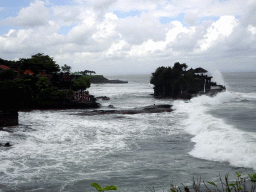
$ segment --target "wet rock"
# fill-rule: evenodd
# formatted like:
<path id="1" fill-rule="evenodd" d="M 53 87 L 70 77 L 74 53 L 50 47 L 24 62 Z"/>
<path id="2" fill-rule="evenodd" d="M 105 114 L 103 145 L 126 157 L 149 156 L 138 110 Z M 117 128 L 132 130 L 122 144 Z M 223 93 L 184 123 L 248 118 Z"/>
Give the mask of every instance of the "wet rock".
<path id="1" fill-rule="evenodd" d="M 11 147 L 12 145 L 11 146 L 9 142 L 6 142 L 8 143 L 4 143 L 6 144 L 4 145 L 0 143 L 0 147 L 3 147 L 1 146 L 6 147 Z"/>
<path id="2" fill-rule="evenodd" d="M 10 147 L 11 146 L 9 142 L 8 142 L 3 146 L 6 147 Z"/>
<path id="3" fill-rule="evenodd" d="M 148 113 L 155 113 L 170 112 L 172 111 L 171 106 L 172 105 L 151 105 L 153 106 L 148 106 L 140 108 L 137 108 L 125 110 L 97 110 L 87 111 L 80 113 L 74 115 L 87 116 L 99 115 L 112 114 L 131 114 Z"/>
<path id="4" fill-rule="evenodd" d="M 104 96 L 99 96 L 101 97 L 96 97 L 96 99 L 109 100 L 111 98 Z"/>

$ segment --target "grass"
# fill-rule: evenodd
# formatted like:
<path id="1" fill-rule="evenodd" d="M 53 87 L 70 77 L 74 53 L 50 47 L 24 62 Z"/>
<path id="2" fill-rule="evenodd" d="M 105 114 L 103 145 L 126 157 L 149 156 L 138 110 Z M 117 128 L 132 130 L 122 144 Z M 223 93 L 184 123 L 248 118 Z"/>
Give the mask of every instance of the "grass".
<path id="1" fill-rule="evenodd" d="M 237 177 L 235 181 L 229 181 L 228 176 L 229 175 L 225 175 L 224 180 L 223 180 L 221 176 L 219 176 L 220 184 L 218 185 L 214 182 L 206 182 L 200 179 L 197 179 L 193 178 L 193 182 L 192 186 L 189 187 L 182 184 L 180 185 L 182 186 L 176 186 L 172 184 L 171 185 L 170 191 L 173 192 L 223 192 L 255 192 L 256 174 L 252 175 L 249 174 L 250 181 L 248 181 L 252 183 L 247 183 L 246 179 L 242 177 L 240 173 L 236 172 Z M 154 186 L 153 189 L 149 188 L 151 192 L 155 192 Z"/>
<path id="2" fill-rule="evenodd" d="M 220 175 L 219 178 L 220 182 L 219 186 L 214 182 L 206 182 L 200 179 L 197 179 L 193 178 L 193 182 L 192 186 L 189 187 L 182 184 L 180 185 L 182 186 L 176 186 L 172 184 L 171 183 L 170 191 L 173 192 L 255 192 L 256 177 L 256 173 L 252 175 L 248 174 L 249 178 L 250 178 L 249 182 L 251 182 L 248 186 L 248 184 L 246 179 L 242 177 L 240 173 L 236 172 L 236 176 L 237 176 L 235 181 L 229 181 L 228 176 L 229 175 L 225 175 L 224 179 L 224 181 Z M 93 186 L 98 192 L 102 192 L 112 190 L 117 190 L 119 189 L 115 186 L 111 185 L 104 188 L 100 186 L 100 185 L 96 183 L 92 183 L 91 186 Z M 152 192 L 155 192 L 154 186 L 152 189 L 150 188 L 148 189 Z"/>

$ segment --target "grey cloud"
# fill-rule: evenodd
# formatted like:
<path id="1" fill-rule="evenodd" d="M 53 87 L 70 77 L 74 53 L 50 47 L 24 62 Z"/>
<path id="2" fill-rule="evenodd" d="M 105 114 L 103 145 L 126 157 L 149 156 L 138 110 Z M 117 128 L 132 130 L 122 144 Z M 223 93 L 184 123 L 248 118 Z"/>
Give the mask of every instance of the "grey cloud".
<path id="1" fill-rule="evenodd" d="M 143 17 L 128 17 L 123 19 L 119 19 L 118 21 L 117 30 L 128 43 L 133 44 L 140 44 L 147 40 L 151 39 L 155 41 L 159 41 L 164 40 L 166 35 L 166 30 L 164 30 L 172 25 L 163 25 L 159 22 L 157 18 L 152 18 L 145 16 L 141 16 Z"/>
<path id="2" fill-rule="evenodd" d="M 183 52 L 193 52 L 194 49 L 199 48 L 198 45 L 198 41 L 204 38 L 204 37 L 207 33 L 208 28 L 212 25 L 213 22 L 211 21 L 205 21 L 201 24 L 203 25 L 196 26 L 194 30 L 196 32 L 184 33 L 180 33 L 175 40 L 175 41 L 168 45 L 168 47 L 173 49 L 174 51 Z"/>
<path id="3" fill-rule="evenodd" d="M 97 19 L 101 21 L 103 20 L 105 13 L 107 13 L 112 5 L 116 3 L 119 0 L 100 0 L 96 1 L 90 1 L 89 3 L 93 8 L 96 11 L 97 15 Z"/>
<path id="4" fill-rule="evenodd" d="M 60 19 L 66 23 L 74 23 L 79 22 L 82 20 L 79 17 L 82 12 L 81 8 L 77 7 L 58 6 L 56 7 L 54 7 L 53 10 L 54 13 L 57 18 Z"/>
<path id="5" fill-rule="evenodd" d="M 198 14 L 190 13 L 186 13 L 188 14 L 185 14 L 184 18 L 184 22 L 188 23 L 190 26 L 193 26 L 197 24 Z"/>
<path id="6" fill-rule="evenodd" d="M 244 16 L 242 18 L 242 26 L 246 27 L 251 24 L 255 26 L 256 24 L 256 1 L 251 1 L 248 6 L 248 9 Z"/>

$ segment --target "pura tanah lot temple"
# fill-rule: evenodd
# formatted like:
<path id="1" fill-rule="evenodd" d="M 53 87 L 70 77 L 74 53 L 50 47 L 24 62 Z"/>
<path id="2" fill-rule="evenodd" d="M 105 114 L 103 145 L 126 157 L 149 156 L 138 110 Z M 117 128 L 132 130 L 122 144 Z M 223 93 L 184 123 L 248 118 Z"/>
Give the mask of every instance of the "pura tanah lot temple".
<path id="1" fill-rule="evenodd" d="M 202 79 L 203 84 L 200 84 L 202 85 L 197 88 L 199 89 L 195 91 L 197 92 L 196 94 L 192 94 L 192 98 L 194 96 L 201 95 L 205 94 L 211 96 L 215 95 L 219 92 L 226 90 L 226 87 L 222 85 L 218 85 L 216 82 L 212 82 L 212 78 L 213 78 L 208 72 L 208 71 L 200 67 L 201 68 L 192 69 L 192 68 L 187 71 L 186 70 L 186 74 L 193 73 L 195 78 L 197 78 Z"/>

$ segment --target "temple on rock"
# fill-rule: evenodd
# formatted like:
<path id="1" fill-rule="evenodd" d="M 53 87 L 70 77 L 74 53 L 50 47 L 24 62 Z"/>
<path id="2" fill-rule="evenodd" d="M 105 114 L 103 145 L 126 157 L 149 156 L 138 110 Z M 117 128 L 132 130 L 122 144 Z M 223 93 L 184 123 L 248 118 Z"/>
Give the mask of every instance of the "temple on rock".
<path id="1" fill-rule="evenodd" d="M 154 85 L 154 96 L 159 97 L 169 97 L 177 99 L 178 98 L 189 99 L 195 96 L 205 94 L 212 96 L 226 89 L 223 85 L 217 85 L 217 83 L 211 81 L 213 76 L 208 76 L 207 72 L 204 68 L 199 68 L 186 70 L 187 66 L 186 64 L 181 64 L 177 62 L 173 67 L 160 67 L 156 69 L 155 73 L 152 73 L 152 75 L 150 83 Z"/>

